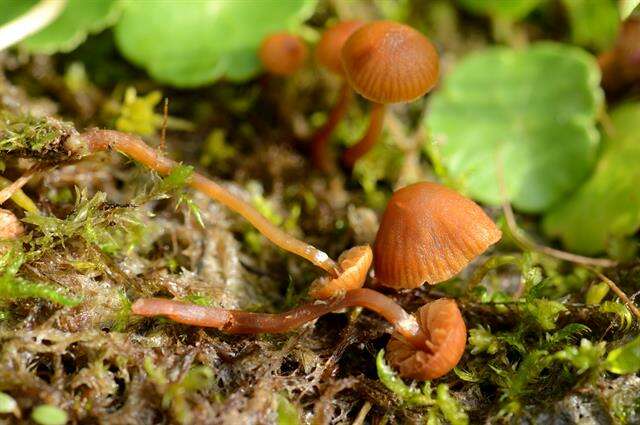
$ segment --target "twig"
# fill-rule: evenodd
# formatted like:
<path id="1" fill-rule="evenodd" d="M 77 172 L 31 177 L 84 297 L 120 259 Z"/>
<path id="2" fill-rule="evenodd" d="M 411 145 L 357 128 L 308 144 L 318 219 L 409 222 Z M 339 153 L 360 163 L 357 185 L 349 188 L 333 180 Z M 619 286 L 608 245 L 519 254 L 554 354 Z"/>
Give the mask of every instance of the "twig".
<path id="1" fill-rule="evenodd" d="M 363 425 L 367 415 L 370 410 L 372 406 L 370 402 L 366 401 L 360 410 L 357 416 L 352 425 Z"/>
<path id="2" fill-rule="evenodd" d="M 595 266 L 608 268 L 616 266 L 618 262 L 608 259 L 587 257 L 548 247 L 535 242 L 522 230 L 518 227 L 514 212 L 508 199 L 504 179 L 502 163 L 498 156 L 496 163 L 496 171 L 499 188 L 502 201 L 502 209 L 510 232 L 516 242 L 523 248 L 540 252 L 551 257 L 578 264 Z"/>
<path id="3" fill-rule="evenodd" d="M 26 211 L 32 213 L 38 213 L 38 209 L 36 205 L 31 198 L 27 195 L 20 189 L 18 189 L 12 194 L 11 198 L 15 204 L 22 208 Z M 0 176 L 0 188 L 3 189 L 12 184 L 12 182 L 4 177 Z"/>
<path id="4" fill-rule="evenodd" d="M 611 290 L 622 300 L 630 311 L 640 320 L 640 310 L 636 306 L 624 292 L 609 278 L 597 270 L 589 267 L 592 272 L 608 285 Z"/>
<path id="5" fill-rule="evenodd" d="M 160 150 L 161 152 L 165 152 L 166 148 L 166 133 L 168 121 L 168 113 L 169 99 L 165 97 L 163 108 L 163 118 L 161 132 Z"/>
<path id="6" fill-rule="evenodd" d="M 0 191 L 0 205 L 10 198 L 16 195 L 16 194 L 31 178 L 35 174 L 35 169 L 31 169 L 24 174 L 18 179 Z"/>
<path id="7" fill-rule="evenodd" d="M 613 260 L 601 258 L 595 258 L 583 256 L 541 245 L 531 240 L 518 226 L 511 206 L 508 201 L 503 201 L 502 208 L 509 229 L 514 239 L 525 248 L 540 252 L 548 256 L 578 264 L 595 266 L 608 268 L 616 266 L 617 262 Z"/>
<path id="8" fill-rule="evenodd" d="M 67 0 L 43 0 L 33 7 L 26 13 L 9 22 L 0 28 L 0 51 L 5 49 L 19 42 L 44 28 L 56 19 L 62 12 L 66 5 Z"/>

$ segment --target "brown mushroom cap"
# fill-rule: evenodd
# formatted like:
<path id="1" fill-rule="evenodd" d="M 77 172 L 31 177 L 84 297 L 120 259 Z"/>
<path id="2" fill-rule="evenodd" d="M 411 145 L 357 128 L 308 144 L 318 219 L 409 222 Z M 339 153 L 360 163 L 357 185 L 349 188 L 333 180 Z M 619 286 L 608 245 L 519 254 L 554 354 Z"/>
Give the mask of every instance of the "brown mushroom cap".
<path id="1" fill-rule="evenodd" d="M 395 288 L 414 288 L 420 286 L 425 282 L 435 284 L 451 278 L 459 272 L 472 260 L 501 238 L 501 232 L 492 221 L 477 204 L 453 190 L 435 183 L 423 182 L 405 187 L 395 192 L 389 202 L 383 215 L 374 246 L 374 267 L 377 280 L 383 285 Z"/>
<path id="2" fill-rule="evenodd" d="M 24 233 L 24 228 L 19 220 L 14 213 L 8 210 L 4 209 L 0 209 L 0 240 L 9 240 L 14 239 Z"/>
<path id="3" fill-rule="evenodd" d="M 307 56 L 307 48 L 303 41 L 297 36 L 287 33 L 277 33 L 268 36 L 263 40 L 258 53 L 260 59 L 265 69 L 269 72 L 276 75 L 287 76 L 292 74 L 302 67 Z"/>
<path id="4" fill-rule="evenodd" d="M 324 277 L 317 279 L 313 282 L 309 292 L 310 296 L 316 299 L 327 299 L 348 291 L 362 287 L 372 263 L 373 256 L 371 248 L 368 245 L 352 247 L 340 255 L 338 262 L 343 271 L 337 278 Z"/>
<path id="5" fill-rule="evenodd" d="M 371 101 L 382 104 L 411 101 L 424 95 L 436 84 L 439 74 L 439 66 L 438 55 L 434 47 L 424 35 L 409 26 L 389 21 L 377 21 L 363 26 L 351 35 L 343 47 L 341 56 L 346 76 L 355 91 Z"/>
<path id="6" fill-rule="evenodd" d="M 339 75 L 344 75 L 344 71 L 342 66 L 341 53 L 342 48 L 349 37 L 359 28 L 365 23 L 354 19 L 353 21 L 343 21 L 327 29 L 323 34 L 316 48 L 315 55 L 318 62 L 332 72 Z"/>
<path id="7" fill-rule="evenodd" d="M 420 327 L 427 336 L 429 345 L 432 349 L 432 353 L 416 349 L 413 345 L 406 342 L 395 332 L 387 345 L 387 361 L 396 369 L 402 377 L 420 380 L 431 380 L 445 375 L 457 365 L 465 350 L 467 334 L 464 321 L 455 301 L 450 299 L 438 299 L 420 308 L 416 316 Z"/>

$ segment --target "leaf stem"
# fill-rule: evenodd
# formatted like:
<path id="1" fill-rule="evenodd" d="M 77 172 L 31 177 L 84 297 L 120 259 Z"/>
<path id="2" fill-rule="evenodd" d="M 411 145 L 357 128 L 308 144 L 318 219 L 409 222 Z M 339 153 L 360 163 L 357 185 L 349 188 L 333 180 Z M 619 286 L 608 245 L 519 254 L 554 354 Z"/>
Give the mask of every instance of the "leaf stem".
<path id="1" fill-rule="evenodd" d="M 5 49 L 21 41 L 44 28 L 54 21 L 62 12 L 66 6 L 67 0 L 43 0 L 34 6 L 26 13 L 14 19 L 1 27 L 0 28 L 0 51 Z"/>

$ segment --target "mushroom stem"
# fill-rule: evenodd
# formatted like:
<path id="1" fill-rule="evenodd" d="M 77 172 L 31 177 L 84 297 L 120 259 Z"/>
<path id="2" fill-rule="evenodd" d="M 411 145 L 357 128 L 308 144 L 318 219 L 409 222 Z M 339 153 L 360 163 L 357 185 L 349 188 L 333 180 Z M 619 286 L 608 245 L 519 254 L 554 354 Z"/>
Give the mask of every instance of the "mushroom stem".
<path id="1" fill-rule="evenodd" d="M 375 146 L 383 127 L 386 108 L 385 104 L 373 103 L 371 114 L 371 119 L 367 131 L 360 141 L 346 150 L 343 156 L 343 163 L 349 167 L 353 167 L 357 160 L 363 156 Z"/>
<path id="2" fill-rule="evenodd" d="M 137 315 L 148 316 L 165 316 L 177 322 L 190 325 L 216 328 L 228 333 L 239 334 L 268 333 L 285 333 L 330 312 L 349 307 L 360 306 L 371 310 L 381 315 L 392 324 L 397 332 L 416 348 L 430 352 L 429 343 L 426 336 L 422 331 L 415 317 L 409 314 L 389 297 L 371 289 L 363 288 L 347 292 L 342 298 L 337 298 L 327 302 L 317 302 L 304 305 L 282 313 L 274 314 L 249 312 L 211 307 L 205 307 L 173 300 L 154 298 L 139 299 L 132 305 L 132 312 Z"/>
<path id="3" fill-rule="evenodd" d="M 353 92 L 346 80 L 341 86 L 337 101 L 331 110 L 327 120 L 322 127 L 318 129 L 312 138 L 311 146 L 313 163 L 316 167 L 324 172 L 330 171 L 333 166 L 333 164 L 329 156 L 328 147 L 330 137 L 333 132 L 346 113 L 349 105 L 353 96 Z"/>
<path id="4" fill-rule="evenodd" d="M 249 204 L 245 202 L 217 183 L 198 173 L 194 173 L 188 183 L 192 187 L 202 192 L 212 199 L 220 202 L 246 219 L 262 234 L 276 245 L 285 250 L 304 258 L 334 276 L 338 276 L 341 272 L 340 267 L 324 252 L 315 247 L 293 237 L 274 225 Z M 111 130 L 92 129 L 82 134 L 82 138 L 87 142 L 90 152 L 106 151 L 113 149 L 132 158 L 138 162 L 163 175 L 169 174 L 178 164 L 174 161 L 165 157 L 147 145 L 139 138 L 132 135 Z"/>

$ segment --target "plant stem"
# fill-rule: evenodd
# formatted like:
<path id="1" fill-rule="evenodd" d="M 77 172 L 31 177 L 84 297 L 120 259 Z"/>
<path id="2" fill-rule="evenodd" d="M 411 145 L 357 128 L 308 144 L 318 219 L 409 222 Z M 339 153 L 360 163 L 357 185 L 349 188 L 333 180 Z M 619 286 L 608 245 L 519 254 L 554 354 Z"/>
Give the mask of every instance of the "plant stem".
<path id="1" fill-rule="evenodd" d="M 367 131 L 362 139 L 345 151 L 343 155 L 343 163 L 350 168 L 353 167 L 357 160 L 363 156 L 372 149 L 375 145 L 382 131 L 386 109 L 386 105 L 382 104 L 374 103 L 371 112 L 371 119 Z"/>
<path id="2" fill-rule="evenodd" d="M 272 333 L 284 333 L 290 331 L 327 313 L 349 307 L 360 306 L 371 310 L 381 315 L 394 326 L 396 331 L 417 348 L 430 352 L 427 346 L 427 338 L 421 329 L 415 317 L 409 314 L 390 298 L 372 289 L 362 288 L 347 292 L 342 298 L 337 298 L 327 302 L 317 302 L 303 305 L 282 313 L 274 314 L 249 312 L 211 307 L 206 307 L 172 300 L 157 298 L 138 299 L 132 306 L 133 313 L 144 316 L 165 316 L 180 323 L 205 327 L 213 327 L 228 333 L 239 334 Z"/>
<path id="3" fill-rule="evenodd" d="M 288 234 L 273 224 L 250 205 L 220 185 L 208 178 L 198 173 L 194 173 L 188 183 L 192 187 L 202 192 L 212 199 L 220 202 L 246 219 L 262 234 L 276 245 L 305 259 L 336 277 L 340 275 L 341 269 L 326 253 Z M 90 152 L 106 151 L 113 149 L 132 158 L 138 162 L 163 175 L 169 174 L 178 164 L 174 161 L 162 155 L 144 143 L 139 137 L 117 131 L 92 129 L 82 134 L 81 138 L 87 142 Z"/>
<path id="4" fill-rule="evenodd" d="M 66 6 L 67 0 L 42 0 L 36 5 L 32 7 L 29 11 L 6 24 L 0 28 L 0 51 L 5 49 L 19 42 L 46 27 L 57 18 Z"/>
<path id="5" fill-rule="evenodd" d="M 346 81 L 342 83 L 337 101 L 331 110 L 328 119 L 321 128 L 316 131 L 312 138 L 311 146 L 312 158 L 315 166 L 325 173 L 330 171 L 334 166 L 331 160 L 328 148 L 330 137 L 333 132 L 346 113 L 347 110 L 353 96 L 353 92 L 348 83 Z"/>

